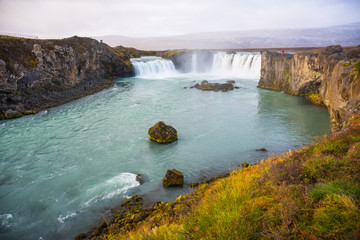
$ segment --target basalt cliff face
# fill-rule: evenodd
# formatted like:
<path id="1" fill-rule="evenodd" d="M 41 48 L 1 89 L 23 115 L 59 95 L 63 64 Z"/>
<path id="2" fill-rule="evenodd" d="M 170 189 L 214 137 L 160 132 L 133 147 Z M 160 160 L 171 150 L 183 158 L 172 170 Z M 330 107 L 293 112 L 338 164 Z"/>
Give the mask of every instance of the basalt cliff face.
<path id="1" fill-rule="evenodd" d="M 133 75 L 133 69 L 128 54 L 120 49 L 113 49 L 107 45 L 92 39 L 75 37 L 59 40 L 41 40 L 17 38 L 0 36 L 0 119 L 18 117 L 27 114 L 31 114 L 50 107 L 56 106 L 101 90 L 113 84 L 110 78 L 120 77 L 124 77 Z"/>
<path id="2" fill-rule="evenodd" d="M 292 53 L 291 54 L 268 51 L 263 51 L 262 55 L 261 78 L 257 87 L 276 90 L 295 95 L 303 95 L 317 104 L 323 104 L 329 109 L 333 132 L 335 132 L 342 129 L 348 122 L 351 117 L 360 114 L 360 61 L 360 47 L 344 48 L 340 46 L 332 46 L 316 51 Z"/>

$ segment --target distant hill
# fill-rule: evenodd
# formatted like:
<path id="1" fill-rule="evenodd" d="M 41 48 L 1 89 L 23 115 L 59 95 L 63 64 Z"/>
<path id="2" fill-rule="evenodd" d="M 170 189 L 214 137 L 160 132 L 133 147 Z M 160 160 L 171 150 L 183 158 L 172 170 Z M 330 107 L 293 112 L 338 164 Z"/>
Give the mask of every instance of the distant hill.
<path id="1" fill-rule="evenodd" d="M 127 47 L 132 47 L 144 50 L 156 50 L 179 49 L 185 48 L 192 49 L 233 49 L 256 48 L 277 48 L 308 47 L 316 47 L 334 45 L 339 44 L 343 46 L 356 46 L 360 44 L 360 22 L 355 23 L 330 27 L 314 28 L 288 29 L 275 29 L 251 30 L 224 32 L 213 32 L 195 33 L 177 36 L 142 38 L 136 38 L 114 35 L 92 37 L 98 40 L 102 40 L 111 46 L 117 46 L 121 45 Z"/>

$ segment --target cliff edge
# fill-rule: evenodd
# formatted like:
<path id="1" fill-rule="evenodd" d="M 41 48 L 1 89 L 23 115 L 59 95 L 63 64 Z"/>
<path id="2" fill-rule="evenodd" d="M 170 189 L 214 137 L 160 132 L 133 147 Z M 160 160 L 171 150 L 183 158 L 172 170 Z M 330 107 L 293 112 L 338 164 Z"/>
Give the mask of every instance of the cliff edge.
<path id="1" fill-rule="evenodd" d="M 124 77 L 133 75 L 133 69 L 128 55 L 121 52 L 120 50 L 116 51 L 107 45 L 92 39 L 88 38 L 73 37 L 60 40 L 44 40 L 17 38 L 4 36 L 0 36 L 0 119 L 19 117 L 26 114 L 32 114 L 44 109 L 62 104 L 81 97 L 94 93 L 112 85 L 110 78 L 120 77 Z"/>
<path id="2" fill-rule="evenodd" d="M 261 78 L 257 87 L 281 91 L 295 95 L 302 95 L 317 104 L 323 104 L 329 109 L 333 132 L 341 130 L 353 115 L 360 114 L 360 46 L 344 48 L 338 45 L 321 49 L 309 51 L 293 53 L 282 53 L 271 51 L 262 51 Z"/>

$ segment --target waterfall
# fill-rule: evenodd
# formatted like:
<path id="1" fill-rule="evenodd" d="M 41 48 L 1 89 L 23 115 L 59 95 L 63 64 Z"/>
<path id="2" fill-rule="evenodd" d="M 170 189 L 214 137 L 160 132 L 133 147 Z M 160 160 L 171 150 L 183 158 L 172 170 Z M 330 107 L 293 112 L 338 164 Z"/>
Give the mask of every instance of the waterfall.
<path id="1" fill-rule="evenodd" d="M 198 51 L 194 51 L 186 60 L 187 68 L 187 73 L 198 74 L 209 74 L 216 77 L 231 77 L 253 79 L 260 79 L 261 59 L 260 53 L 238 52 L 234 53 L 218 52 L 212 53 L 208 51 L 208 55 L 202 55 Z M 147 57 L 134 58 L 130 59 L 133 65 L 136 77 L 149 78 L 161 78 L 172 77 L 179 74 L 171 60 L 164 59 L 160 57 L 152 56 L 145 56 Z"/>
<path id="2" fill-rule="evenodd" d="M 173 63 L 171 60 L 167 60 L 160 57 L 151 56 L 147 56 L 145 57 L 135 58 L 131 58 L 130 61 L 131 61 L 135 71 L 135 75 L 138 77 L 155 77 L 155 78 L 171 76 L 177 73 L 177 72 Z"/>
<path id="3" fill-rule="evenodd" d="M 198 72 L 197 61 L 198 61 L 197 58 L 197 54 L 195 50 L 192 55 L 191 68 L 192 66 L 192 72 Z"/>
<path id="4" fill-rule="evenodd" d="M 260 78 L 261 60 L 261 55 L 258 53 L 245 53 L 239 52 L 230 54 L 225 52 L 219 52 L 214 54 L 214 56 L 211 70 L 213 74 L 230 75 L 242 78 L 247 78 L 258 79 Z"/>
<path id="5" fill-rule="evenodd" d="M 221 52 L 217 52 L 213 53 L 212 62 L 202 63 L 202 65 L 206 64 L 208 66 L 204 69 L 208 69 L 204 72 L 199 70 L 199 58 L 198 53 L 194 51 L 191 57 L 191 72 L 196 73 L 209 73 L 216 76 L 236 77 L 241 78 L 260 79 L 261 61 L 261 53 L 240 52 L 232 53 Z"/>

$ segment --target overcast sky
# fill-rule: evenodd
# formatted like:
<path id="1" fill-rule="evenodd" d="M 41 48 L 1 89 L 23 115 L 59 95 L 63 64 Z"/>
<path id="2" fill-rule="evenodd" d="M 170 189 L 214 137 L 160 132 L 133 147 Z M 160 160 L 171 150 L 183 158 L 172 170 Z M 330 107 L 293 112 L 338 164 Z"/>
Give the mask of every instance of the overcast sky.
<path id="1" fill-rule="evenodd" d="M 24 33 L 36 35 L 43 38 L 61 38 L 75 35 L 82 36 L 119 35 L 137 37 L 177 35 L 196 32 L 225 31 L 276 28 L 291 28 L 314 27 L 338 25 L 360 21 L 360 0 L 97 0 L 0 0 L 0 33 Z"/>

